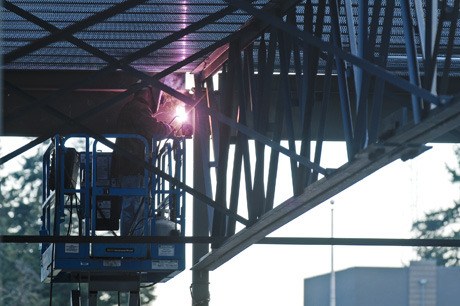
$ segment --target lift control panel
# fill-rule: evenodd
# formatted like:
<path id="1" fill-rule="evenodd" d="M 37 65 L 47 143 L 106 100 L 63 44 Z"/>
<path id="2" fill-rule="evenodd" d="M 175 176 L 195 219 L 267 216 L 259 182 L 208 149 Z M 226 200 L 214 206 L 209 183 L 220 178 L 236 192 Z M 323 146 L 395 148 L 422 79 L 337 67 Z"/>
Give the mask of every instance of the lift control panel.
<path id="1" fill-rule="evenodd" d="M 104 135 L 107 139 L 134 138 L 145 146 L 145 159 L 141 161 L 145 169 L 139 176 L 139 185 L 127 187 L 120 183 L 120 178 L 112 175 L 111 171 L 114 145 L 110 148 L 87 135 L 55 136 L 43 158 L 43 198 L 40 235 L 60 237 L 104 237 L 119 236 L 120 240 L 134 234 L 129 232 L 122 235 L 120 225 L 124 208 L 130 200 L 136 202 L 136 236 L 149 237 L 185 236 L 185 192 L 177 186 L 177 182 L 185 182 L 185 138 L 176 138 L 159 141 L 149 141 L 138 135 L 115 135 Z M 140 283 L 154 283 L 166 281 L 185 269 L 185 247 L 183 243 L 94 243 L 89 239 L 85 242 L 42 243 L 41 248 L 41 281 L 47 282 L 75 282 L 82 283 L 97 280 L 101 282 L 134 279 Z"/>

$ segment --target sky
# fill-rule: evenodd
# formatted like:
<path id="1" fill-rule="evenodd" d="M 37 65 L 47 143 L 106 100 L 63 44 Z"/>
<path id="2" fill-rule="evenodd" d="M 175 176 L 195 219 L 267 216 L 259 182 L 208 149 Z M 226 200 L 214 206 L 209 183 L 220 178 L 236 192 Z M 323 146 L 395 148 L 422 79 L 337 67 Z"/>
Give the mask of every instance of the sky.
<path id="1" fill-rule="evenodd" d="M 428 211 L 453 205 L 454 200 L 460 199 L 459 185 L 452 185 L 446 166 L 456 167 L 458 163 L 454 153 L 454 146 L 446 144 L 433 144 L 433 148 L 412 160 L 404 162 L 398 160 L 383 168 L 328 200 L 274 232 L 270 236 L 295 237 L 331 237 L 331 199 L 334 203 L 334 237 L 351 238 L 411 238 L 411 223 Z M 237 305 L 241 306 L 258 305 L 271 306 L 288 305 L 299 306 L 303 305 L 303 279 L 310 277 L 329 273 L 331 269 L 331 246 L 321 246 L 253 245 L 214 271 L 210 271 L 210 305 L 223 306 Z M 336 271 L 358 266 L 389 267 L 400 267 L 408 265 L 416 256 L 412 247 L 351 246 L 334 246 L 334 267 Z M 190 287 L 192 278 L 191 265 L 191 245 L 186 246 L 186 269 L 172 280 L 155 285 L 156 300 L 152 305 L 160 306 L 181 305 L 191 305 Z M 344 163 L 346 154 L 344 143 L 329 142 L 324 145 L 322 165 L 331 168 L 338 167 Z M 291 196 L 290 176 L 286 175 L 278 183 L 275 204 L 280 203 Z M 21 144 L 2 138 L 0 143 L 2 156 Z M 192 219 L 192 199 L 188 198 L 187 217 L 190 223 Z M 280 160 L 280 169 L 288 169 L 288 159 L 284 156 Z M 192 236 L 192 229 L 190 224 L 186 228 L 186 236 Z M 9 168 L 14 167 L 14 162 L 9 162 L 4 165 Z M 240 207 L 244 207 L 245 203 L 239 203 Z M 193 160 L 189 153 L 188 161 Z M 191 179 L 186 183 L 192 185 Z M 188 163 L 190 173 L 191 162 Z"/>
<path id="2" fill-rule="evenodd" d="M 457 167 L 457 162 L 452 145 L 438 145 L 412 160 L 404 162 L 398 160 L 359 182 L 274 232 L 271 236 L 294 237 L 331 237 L 331 205 L 329 201 L 334 200 L 334 236 L 345 238 L 411 238 L 411 226 L 413 221 L 422 217 L 424 212 L 442 207 L 449 207 L 460 195 L 458 185 L 452 185 L 446 166 Z M 331 269 L 330 256 L 331 246 L 307 246 L 253 245 L 214 271 L 210 271 L 210 305 L 226 306 L 235 305 L 245 306 L 254 305 L 274 306 L 284 305 L 303 306 L 303 279 L 310 277 L 329 273 Z M 390 267 L 400 267 L 409 265 L 410 261 L 418 258 L 411 247 L 350 246 L 334 246 L 334 269 L 339 270 L 357 266 Z M 186 270 L 171 280 L 156 286 L 157 300 L 151 305 L 191 305 L 190 293 L 189 289 L 192 277 L 191 266 L 191 246 L 187 250 Z M 324 163 L 329 167 L 339 167 L 345 160 L 341 156 L 346 156 L 344 143 L 328 143 L 325 149 Z M 278 204 L 289 197 L 290 186 L 287 182 L 285 186 L 278 185 L 277 190 L 286 190 L 285 194 L 278 194 Z M 280 161 L 280 168 L 289 168 L 286 158 Z"/>

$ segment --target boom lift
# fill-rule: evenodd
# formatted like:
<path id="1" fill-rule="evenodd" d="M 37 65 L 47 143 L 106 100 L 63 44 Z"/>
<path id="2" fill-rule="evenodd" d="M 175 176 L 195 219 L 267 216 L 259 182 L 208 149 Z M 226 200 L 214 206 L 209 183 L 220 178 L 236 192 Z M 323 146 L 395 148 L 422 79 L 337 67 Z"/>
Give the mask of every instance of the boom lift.
<path id="1" fill-rule="evenodd" d="M 100 151 L 101 143 L 86 135 L 71 135 L 63 137 L 57 135 L 43 156 L 43 199 L 40 236 L 66 236 L 91 237 L 108 236 L 119 236 L 121 204 L 121 197 L 126 196 L 137 196 L 142 198 L 144 204 L 138 213 L 143 216 L 135 226 L 142 226 L 144 237 L 173 236 L 185 236 L 185 193 L 165 179 L 158 176 L 145 169 L 143 177 L 143 186 L 139 188 L 120 188 L 110 173 L 112 152 Z M 181 243 L 67 243 L 42 243 L 41 248 L 41 282 L 88 283 L 88 306 L 96 305 L 98 291 L 123 291 L 130 292 L 130 305 L 139 305 L 139 289 L 141 285 L 167 281 L 185 269 L 185 245 Z M 160 141 L 152 141 L 151 146 L 143 136 L 114 134 L 104 136 L 110 138 L 136 138 L 144 144 L 146 152 L 145 162 L 180 181 L 185 178 L 185 138 L 177 138 Z"/>

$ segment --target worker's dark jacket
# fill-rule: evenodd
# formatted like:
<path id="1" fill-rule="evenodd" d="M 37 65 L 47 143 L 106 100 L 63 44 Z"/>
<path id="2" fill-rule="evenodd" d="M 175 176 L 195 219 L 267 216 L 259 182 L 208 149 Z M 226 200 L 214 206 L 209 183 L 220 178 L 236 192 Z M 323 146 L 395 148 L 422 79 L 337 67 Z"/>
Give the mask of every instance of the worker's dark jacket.
<path id="1" fill-rule="evenodd" d="M 124 134 L 137 134 L 145 137 L 150 146 L 152 138 L 160 140 L 168 136 L 170 130 L 167 125 L 155 119 L 151 110 L 146 104 L 142 102 L 142 98 L 135 98 L 129 102 L 121 109 L 117 122 L 117 132 Z M 111 176 L 115 177 L 131 175 L 143 174 L 144 169 L 143 164 L 137 161 L 145 161 L 145 145 L 139 140 L 131 138 L 118 138 L 115 145 L 121 149 L 114 149 L 112 160 Z M 132 157 L 126 156 L 121 152 L 125 150 L 131 153 Z"/>

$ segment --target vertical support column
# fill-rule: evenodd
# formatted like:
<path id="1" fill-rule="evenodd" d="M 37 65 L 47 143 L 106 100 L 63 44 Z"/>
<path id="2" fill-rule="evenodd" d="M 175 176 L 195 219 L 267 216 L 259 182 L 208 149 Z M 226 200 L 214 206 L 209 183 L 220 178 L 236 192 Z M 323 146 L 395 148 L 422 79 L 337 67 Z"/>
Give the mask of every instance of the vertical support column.
<path id="1" fill-rule="evenodd" d="M 96 291 L 88 291 L 88 306 L 97 306 L 97 302 L 98 292 Z"/>
<path id="2" fill-rule="evenodd" d="M 239 119 L 242 124 L 247 125 L 248 123 L 248 113 L 254 104 L 253 98 L 254 94 L 254 90 L 253 86 L 254 80 L 253 46 L 251 45 L 244 50 L 243 61 L 241 66 L 242 70 L 242 77 L 240 81 L 240 104 Z M 249 151 L 249 144 L 247 135 L 238 132 L 238 142 L 241 143 L 243 156 L 244 173 L 246 190 L 246 196 L 247 202 L 250 207 L 257 207 L 258 212 L 263 210 L 263 202 L 258 202 L 254 201 L 253 180 L 252 174 L 251 159 Z"/>
<path id="3" fill-rule="evenodd" d="M 368 42 L 368 9 L 369 5 L 367 0 L 363 1 L 359 1 L 358 25 L 358 55 L 362 58 L 366 58 L 367 54 Z M 357 101 L 359 101 L 363 79 L 363 72 L 361 68 L 359 68 L 359 73 L 356 79 L 357 85 L 357 91 L 356 93 L 357 97 Z M 359 109 L 359 104 L 358 107 Z"/>
<path id="4" fill-rule="evenodd" d="M 425 59 L 428 75 L 426 78 L 426 89 L 430 90 L 434 94 L 436 94 L 436 69 L 435 44 L 437 38 L 436 35 L 437 34 L 436 30 L 438 27 L 438 0 L 427 0 L 426 28 L 425 51 Z"/>
<path id="5" fill-rule="evenodd" d="M 348 159 L 351 160 L 354 156 L 355 152 L 353 150 L 353 130 L 348 83 L 345 74 L 345 66 L 343 60 L 336 56 L 335 58 L 337 73 L 341 110 L 341 114 L 345 140 L 347 145 L 347 149 Z M 340 34 L 339 19 L 339 5 L 340 1 L 336 0 L 330 0 L 330 11 L 332 32 L 331 37 L 332 43 L 337 47 L 341 48 L 342 46 Z"/>
<path id="6" fill-rule="evenodd" d="M 195 107 L 195 118 L 193 142 L 194 151 L 193 156 L 194 171 L 193 172 L 193 183 L 194 189 L 209 196 L 209 192 L 205 185 L 206 178 L 209 174 L 209 160 L 205 160 L 203 156 L 209 156 L 209 132 L 207 128 L 209 122 L 208 117 L 204 111 L 200 111 L 205 107 L 202 102 Z M 192 277 L 191 291 L 192 297 L 192 305 L 200 305 L 207 306 L 210 300 L 209 285 L 209 271 L 205 270 L 192 270 Z M 208 219 L 208 214 L 207 205 L 195 197 L 193 200 L 193 236 L 209 236 Z M 193 265 L 199 262 L 200 259 L 209 252 L 209 244 L 193 244 L 192 257 Z M 195 80 L 195 90 L 196 100 L 203 99 L 203 90 L 200 80 Z"/>
<path id="7" fill-rule="evenodd" d="M 2 93 L 0 96 L 0 135 L 3 135 L 3 96 L 4 98 L 3 91 L 4 93 L 3 86 L 3 77 L 4 79 L 3 73 L 4 69 L 0 69 L 0 93 Z M 0 56 L 0 67 L 3 67 L 3 56 Z"/>
<path id="8" fill-rule="evenodd" d="M 285 127 L 287 134 L 289 149 L 295 153 L 296 151 L 294 136 L 294 132 L 292 110 L 292 106 L 290 94 L 289 74 L 289 70 L 291 47 L 291 41 L 286 37 L 284 33 L 280 32 L 279 35 L 279 42 L 280 64 L 280 99 L 283 101 L 285 118 L 284 119 Z M 297 163 L 291 159 L 290 162 L 291 166 L 291 170 L 293 194 L 296 194 L 296 183 L 295 185 L 297 170 Z"/>
<path id="9" fill-rule="evenodd" d="M 238 209 L 239 195 L 241 179 L 242 166 L 244 161 L 244 167 L 246 192 L 246 196 L 249 218 L 251 222 L 256 220 L 254 211 L 258 211 L 259 202 L 253 201 L 252 180 L 249 151 L 248 140 L 247 136 L 240 132 L 237 132 L 236 138 L 232 178 L 231 182 L 230 203 L 230 210 L 237 213 Z M 241 56 L 236 56 L 234 63 L 235 77 L 236 81 L 235 86 L 238 103 L 238 122 L 247 126 L 247 109 L 251 101 L 251 80 L 253 70 L 251 67 L 253 49 L 251 44 L 244 52 L 244 61 L 241 62 Z M 229 216 L 228 218 L 226 236 L 230 236 L 235 234 L 236 220 Z"/>
<path id="10" fill-rule="evenodd" d="M 254 125 L 255 130 L 261 134 L 266 135 L 269 119 L 269 112 L 271 105 L 272 71 L 273 71 L 276 49 L 276 42 L 274 38 L 277 35 L 272 31 L 269 42 L 267 55 L 267 47 L 265 39 L 265 34 L 262 35 L 258 52 L 258 82 L 256 99 L 254 99 L 253 109 Z M 253 190 L 254 200 L 260 203 L 263 209 L 255 214 L 259 216 L 266 212 L 265 181 L 265 145 L 256 141 L 255 144 L 256 159 L 255 163 L 254 182 L 254 186 Z"/>
<path id="11" fill-rule="evenodd" d="M 302 91 L 302 96 L 301 121 L 302 125 L 301 144 L 300 155 L 310 159 L 311 152 L 312 130 L 312 118 L 314 107 L 317 107 L 316 94 L 316 84 L 318 72 L 320 51 L 317 48 L 304 44 L 303 49 L 303 75 L 304 79 Z M 305 3 L 304 24 L 304 31 L 310 32 L 320 39 L 324 30 L 324 20 L 326 5 L 325 1 L 319 2 L 316 17 L 315 27 L 313 28 L 314 21 L 313 18 L 313 7 L 310 0 Z M 312 181 L 312 174 L 311 170 L 300 164 L 297 169 L 296 188 L 296 194 L 300 194 L 305 187 Z M 319 142 L 316 143 L 318 148 Z"/>
<path id="12" fill-rule="evenodd" d="M 438 1 L 426 0 L 425 7 L 425 13 L 421 1 L 415 1 L 414 3 L 420 39 L 421 48 L 425 63 L 424 66 L 424 78 L 423 87 L 435 93 L 436 91 L 436 60 L 434 56 L 435 43 L 436 39 L 436 30 L 438 27 Z"/>
<path id="13" fill-rule="evenodd" d="M 268 176 L 266 188 L 265 204 L 264 213 L 272 209 L 273 209 L 276 183 L 278 166 L 279 152 L 272 149 L 270 155 L 269 167 L 268 172 Z M 281 100 L 278 95 L 275 100 L 271 106 L 275 108 L 274 128 L 273 137 L 273 141 L 279 144 L 281 137 L 281 131 L 283 123 L 284 113 L 284 108 Z M 272 76 L 273 70 L 267 68 L 272 68 L 272 57 L 275 54 L 277 45 L 279 45 L 279 40 L 277 31 L 273 30 L 270 35 L 270 39 L 268 55 L 269 58 L 267 64 L 265 72 L 265 81 L 269 84 L 268 82 Z M 272 89 L 266 87 L 265 90 L 267 91 Z M 270 104 L 272 103 L 270 99 Z"/>
<path id="14" fill-rule="evenodd" d="M 375 143 L 378 139 L 378 135 L 380 128 L 380 121 L 383 103 L 383 98 L 385 85 L 385 81 L 381 79 L 377 78 L 375 82 L 373 94 L 373 98 L 370 122 L 369 125 L 369 143 Z M 379 58 L 376 60 L 378 65 L 385 68 L 387 64 L 388 53 L 390 41 L 390 37 L 392 25 L 394 14 L 394 1 L 390 1 L 386 3 L 382 28 L 381 43 L 379 54 Z"/>
<path id="15" fill-rule="evenodd" d="M 381 2 L 375 2 L 373 6 L 372 15 L 370 26 L 368 21 L 369 17 L 369 4 L 365 1 L 360 2 L 359 19 L 359 56 L 364 59 L 369 61 L 374 62 L 374 51 L 378 32 L 377 30 L 380 18 L 380 14 Z M 357 152 L 367 147 L 369 140 L 369 121 L 368 117 L 369 91 L 371 87 L 372 76 L 360 68 L 359 92 L 356 93 L 357 97 L 357 110 L 354 139 L 354 151 Z"/>
<path id="16" fill-rule="evenodd" d="M 136 306 L 140 305 L 140 296 L 139 291 L 130 291 L 129 294 L 129 300 L 128 305 L 131 306 Z"/>
<path id="17" fill-rule="evenodd" d="M 70 306 L 81 306 L 81 297 L 80 290 L 72 290 L 71 293 L 70 302 Z"/>
<path id="18" fill-rule="evenodd" d="M 238 63 L 240 63 L 240 54 L 238 41 L 230 43 L 229 51 L 229 58 L 226 64 L 227 66 L 227 70 L 223 72 L 225 80 L 221 90 L 222 93 L 220 101 L 221 111 L 226 117 L 235 118 L 234 109 L 235 100 L 236 76 L 237 78 L 236 71 Z M 229 150 L 230 146 L 231 127 L 224 124 L 220 124 L 219 135 L 218 162 L 217 166 L 216 189 L 216 193 L 215 197 L 217 205 L 227 208 L 227 177 Z M 212 226 L 212 237 L 224 237 L 227 226 L 227 216 L 219 211 L 215 211 L 214 214 Z M 211 247 L 214 249 L 220 246 L 216 243 L 213 243 Z"/>
<path id="19" fill-rule="evenodd" d="M 442 27 L 438 27 L 438 0 L 425 0 L 425 14 L 421 1 L 414 1 L 415 9 L 415 14 L 417 18 L 420 41 L 424 63 L 424 69 L 423 80 L 421 84 L 424 88 L 430 91 L 434 94 L 436 94 L 437 80 L 437 65 L 436 61 L 438 49 L 435 45 L 439 45 L 438 35 L 441 35 Z M 431 106 L 429 102 L 424 101 L 422 105 L 422 117 L 426 116 L 431 108 Z M 441 16 L 444 14 L 441 11 Z M 442 20 L 440 24 L 442 26 Z"/>
<path id="20" fill-rule="evenodd" d="M 440 87 L 438 93 L 441 94 L 447 94 L 448 92 L 449 79 L 449 75 L 452 57 L 455 34 L 457 30 L 457 21 L 459 17 L 460 1 L 455 1 L 452 7 L 445 4 L 443 8 L 444 14 L 446 16 L 446 20 L 450 21 L 448 40 L 446 48 L 445 60 L 443 69 L 442 78 L 440 82 Z M 444 17 L 440 23 L 444 22 Z"/>
<path id="21" fill-rule="evenodd" d="M 401 13 L 403 22 L 403 26 L 405 35 L 405 43 L 407 51 L 407 55 L 409 75 L 410 82 L 418 87 L 420 83 L 418 67 L 416 49 L 412 21 L 410 9 L 410 4 L 408 0 L 401 0 Z M 420 99 L 415 95 L 411 95 L 413 115 L 413 119 L 415 124 L 420 123 L 421 119 L 421 108 Z"/>
<path id="22" fill-rule="evenodd" d="M 53 225 L 53 236 L 60 236 L 61 227 L 61 223 L 63 222 L 65 197 L 63 192 L 64 184 L 64 156 L 63 145 L 60 136 L 55 136 L 54 140 L 56 149 L 55 150 L 55 186 L 55 191 L 57 202 L 55 205 Z"/>
<path id="23" fill-rule="evenodd" d="M 311 154 L 311 119 L 315 102 L 315 89 L 318 66 L 319 50 L 307 44 L 303 43 L 303 81 L 300 117 L 301 115 L 301 140 L 300 155 L 309 159 Z M 320 37 L 323 30 L 324 16 L 326 1 L 318 3 L 315 26 L 314 26 L 314 15 L 312 1 L 306 1 L 304 11 L 304 31 L 314 33 L 316 37 Z M 310 169 L 309 169 L 299 163 L 297 171 L 297 177 L 295 183 L 295 195 L 299 194 L 307 185 L 311 175 Z M 315 28 L 315 32 L 312 31 Z"/>
<path id="24" fill-rule="evenodd" d="M 314 163 L 319 165 L 321 160 L 322 147 L 324 139 L 325 128 L 326 124 L 326 116 L 328 107 L 328 103 L 330 99 L 331 90 L 332 68 L 333 57 L 330 54 L 327 59 L 325 70 L 325 78 L 323 84 L 323 95 L 320 107 L 320 116 L 317 137 L 315 151 L 314 159 Z M 311 175 L 307 184 L 308 185 L 314 182 L 318 179 L 318 171 L 313 171 Z"/>
<path id="25" fill-rule="evenodd" d="M 356 31 L 354 21 L 354 17 L 352 4 L 352 0 L 345 0 L 345 9 L 346 15 L 347 25 L 349 36 L 349 38 L 350 50 L 353 55 L 357 55 L 358 54 L 358 50 L 356 38 Z M 353 65 L 354 76 L 355 82 L 355 91 L 358 96 L 359 94 L 359 83 L 358 79 L 361 80 L 360 76 L 362 71 L 355 65 Z"/>

